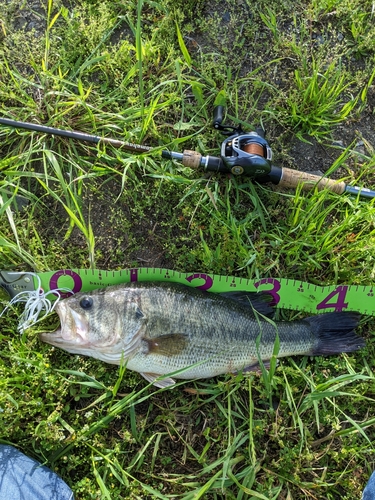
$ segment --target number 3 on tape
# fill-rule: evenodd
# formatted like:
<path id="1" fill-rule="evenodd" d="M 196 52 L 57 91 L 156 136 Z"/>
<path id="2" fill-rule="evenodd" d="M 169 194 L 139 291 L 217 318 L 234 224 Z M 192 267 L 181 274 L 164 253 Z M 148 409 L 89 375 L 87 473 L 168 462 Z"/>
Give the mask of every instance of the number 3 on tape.
<path id="1" fill-rule="evenodd" d="M 272 289 L 270 289 L 264 290 L 268 293 L 273 297 L 273 299 L 270 303 L 271 307 L 277 305 L 280 301 L 280 296 L 278 292 L 281 290 L 281 284 L 278 280 L 270 278 L 266 278 L 254 283 L 254 286 L 258 289 L 260 285 L 271 284 L 273 285 Z"/>
<path id="2" fill-rule="evenodd" d="M 331 308 L 334 308 L 335 312 L 340 312 L 344 309 L 348 307 L 348 303 L 345 300 L 348 288 L 347 284 L 343 286 L 339 286 L 334 290 L 321 302 L 317 305 L 316 309 L 319 310 Z M 330 300 L 335 297 L 335 302 Z"/>

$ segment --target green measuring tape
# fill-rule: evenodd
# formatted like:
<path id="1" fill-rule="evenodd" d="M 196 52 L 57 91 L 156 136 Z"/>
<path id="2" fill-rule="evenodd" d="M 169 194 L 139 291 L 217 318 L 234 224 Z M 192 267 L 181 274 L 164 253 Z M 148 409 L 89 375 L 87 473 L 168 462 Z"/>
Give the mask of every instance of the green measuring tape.
<path id="1" fill-rule="evenodd" d="M 314 314 L 325 312 L 357 311 L 366 315 L 375 315 L 375 306 L 374 291 L 372 286 L 345 285 L 319 286 L 296 280 L 267 278 L 261 279 L 249 279 L 200 273 L 185 273 L 159 268 L 137 268 L 117 271 L 70 269 L 38 273 L 15 273 L 0 271 L 0 285 L 7 290 L 11 297 L 15 297 L 19 292 L 38 290 L 39 282 L 44 292 L 51 291 L 61 288 L 66 288 L 75 293 L 101 288 L 122 283 L 152 281 L 169 281 L 182 283 L 186 285 L 217 293 L 232 291 L 266 291 L 272 295 L 274 305 L 280 308 L 302 311 Z M 63 299 L 71 294 L 60 291 L 60 295 Z"/>

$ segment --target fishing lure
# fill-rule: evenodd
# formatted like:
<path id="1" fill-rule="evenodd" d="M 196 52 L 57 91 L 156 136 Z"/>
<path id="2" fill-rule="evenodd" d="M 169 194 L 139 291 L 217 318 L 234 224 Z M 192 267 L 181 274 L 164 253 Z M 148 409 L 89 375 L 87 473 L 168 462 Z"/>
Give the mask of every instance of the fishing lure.
<path id="1" fill-rule="evenodd" d="M 27 273 L 37 279 L 37 286 L 35 290 L 24 290 L 15 295 L 8 303 L 0 314 L 0 317 L 15 304 L 22 303 L 26 304 L 20 318 L 17 330 L 22 334 L 29 328 L 47 317 L 55 308 L 61 297 L 61 293 L 73 293 L 71 289 L 62 287 L 46 291 L 42 288 L 40 277 L 35 273 Z M 24 275 L 25 273 L 16 272 L 8 274 L 15 275 Z"/>

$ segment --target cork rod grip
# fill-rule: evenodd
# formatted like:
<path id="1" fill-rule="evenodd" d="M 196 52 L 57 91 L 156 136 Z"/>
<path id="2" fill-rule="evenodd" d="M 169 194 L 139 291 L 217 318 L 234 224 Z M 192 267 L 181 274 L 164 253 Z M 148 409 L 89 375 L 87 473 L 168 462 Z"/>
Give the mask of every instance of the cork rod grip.
<path id="1" fill-rule="evenodd" d="M 339 181 L 304 172 L 299 171 L 286 168 L 282 168 L 282 176 L 278 184 L 279 186 L 289 188 L 296 188 L 299 184 L 303 183 L 302 189 L 306 190 L 310 190 L 316 187 L 320 190 L 327 189 L 337 194 L 341 194 L 345 192 L 346 185 L 343 181 Z"/>
<path id="2" fill-rule="evenodd" d="M 183 154 L 182 163 L 185 166 L 195 169 L 199 168 L 201 162 L 202 156 L 201 154 L 195 151 L 189 150 L 184 150 Z"/>

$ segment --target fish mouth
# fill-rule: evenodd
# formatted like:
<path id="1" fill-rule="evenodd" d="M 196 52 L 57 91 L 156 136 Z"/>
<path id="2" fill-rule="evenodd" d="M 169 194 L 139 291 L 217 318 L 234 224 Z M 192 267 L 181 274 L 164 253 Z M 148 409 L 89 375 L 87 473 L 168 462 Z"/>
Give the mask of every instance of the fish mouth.
<path id="1" fill-rule="evenodd" d="M 53 332 L 44 332 L 39 334 L 39 339 L 44 342 L 54 345 L 58 346 L 62 344 L 63 339 L 61 335 L 61 328 L 59 327 L 58 329 Z"/>
<path id="2" fill-rule="evenodd" d="M 60 326 L 53 332 L 44 332 L 39 334 L 39 337 L 42 341 L 58 347 L 66 348 L 74 346 L 84 346 L 88 345 L 88 339 L 89 327 L 88 320 L 83 316 L 72 309 L 66 308 L 63 303 L 58 303 L 55 309 L 60 319 Z"/>

